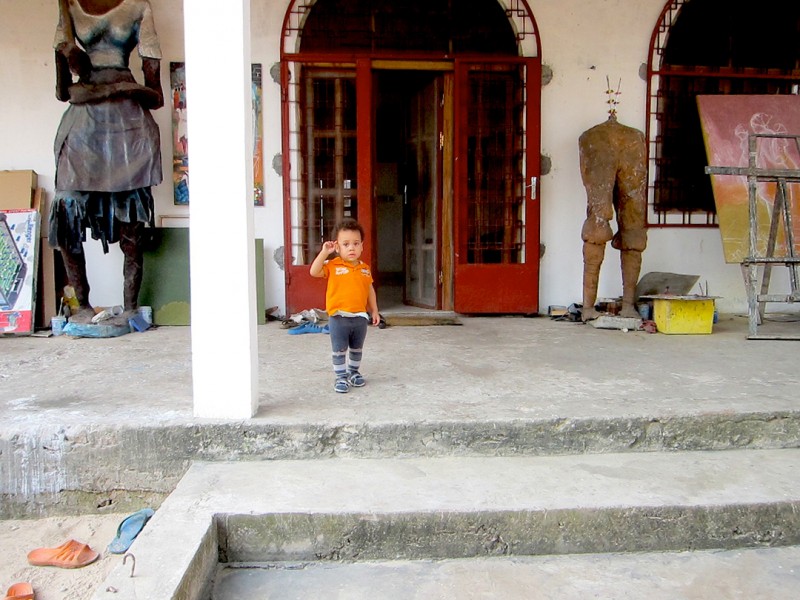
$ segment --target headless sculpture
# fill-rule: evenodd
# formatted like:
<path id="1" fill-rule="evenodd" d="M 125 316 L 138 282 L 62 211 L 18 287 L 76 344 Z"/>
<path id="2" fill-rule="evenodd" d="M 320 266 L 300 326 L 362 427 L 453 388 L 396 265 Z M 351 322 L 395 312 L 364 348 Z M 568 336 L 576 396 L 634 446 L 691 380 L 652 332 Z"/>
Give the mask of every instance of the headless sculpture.
<path id="1" fill-rule="evenodd" d="M 582 320 L 586 321 L 598 317 L 595 307 L 600 268 L 603 261 L 606 242 L 611 241 L 613 247 L 620 250 L 623 288 L 621 316 L 637 318 L 635 291 L 641 266 L 641 254 L 647 243 L 646 220 L 646 149 L 644 135 L 639 130 L 619 124 L 613 112 L 607 121 L 591 128 L 581 135 L 579 141 L 581 175 L 587 194 L 587 217 L 582 229 L 584 269 L 583 276 L 583 299 Z M 616 211 L 618 232 L 614 235 L 609 223 Z"/>
<path id="2" fill-rule="evenodd" d="M 89 299 L 89 289 L 83 245 L 86 228 L 91 228 L 92 238 L 101 240 L 105 253 L 109 244 L 118 242 L 124 255 L 124 320 L 138 308 L 138 296 L 141 285 L 143 256 L 142 239 L 145 225 L 154 225 L 154 203 L 150 187 L 162 181 L 159 131 L 149 111 L 164 106 L 160 78 L 160 50 L 149 3 L 145 0 L 60 0 L 60 20 L 55 39 L 56 97 L 71 104 L 62 118 L 55 141 L 56 173 L 56 192 L 50 217 L 50 244 L 61 251 L 68 280 L 75 290 L 80 309 L 69 320 L 86 324 L 94 314 Z M 138 84 L 128 68 L 130 54 L 137 46 L 141 59 L 145 85 Z"/>

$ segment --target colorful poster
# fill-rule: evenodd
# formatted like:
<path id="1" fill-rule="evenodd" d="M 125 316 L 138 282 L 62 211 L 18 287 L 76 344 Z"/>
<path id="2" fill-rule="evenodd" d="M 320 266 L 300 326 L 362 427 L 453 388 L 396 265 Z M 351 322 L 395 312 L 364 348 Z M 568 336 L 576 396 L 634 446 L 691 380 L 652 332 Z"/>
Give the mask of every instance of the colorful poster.
<path id="1" fill-rule="evenodd" d="M 184 63 L 170 62 L 170 78 L 172 117 L 173 151 L 173 169 L 174 205 L 188 205 L 189 201 L 188 174 L 188 147 L 186 101 L 185 76 Z"/>
<path id="2" fill-rule="evenodd" d="M 789 134 L 800 135 L 800 95 L 714 95 L 697 97 L 697 101 L 709 166 L 717 167 L 749 167 L 749 134 Z M 741 263 L 749 254 L 750 211 L 748 181 L 745 175 L 711 175 L 711 179 L 726 263 Z M 758 138 L 756 168 L 784 170 L 788 173 L 800 169 L 800 148 L 795 138 Z M 757 186 L 757 252 L 759 256 L 765 256 L 776 191 L 775 182 L 759 182 Z M 800 251 L 800 183 L 787 183 L 788 195 L 791 199 L 793 232 L 796 256 Z M 789 255 L 781 219 L 774 256 Z"/>
<path id="3" fill-rule="evenodd" d="M 170 62 L 170 78 L 172 115 L 174 205 L 189 205 L 189 185 L 187 121 L 185 75 L 185 67 L 183 62 Z M 252 64 L 251 69 L 252 93 L 252 102 L 254 181 L 254 206 L 264 206 L 264 178 L 262 96 L 262 64 Z"/>
<path id="4" fill-rule="evenodd" d="M 253 129 L 254 193 L 254 206 L 264 206 L 264 178 L 262 104 L 262 64 L 252 64 L 252 125 Z"/>
<path id="5" fill-rule="evenodd" d="M 0 334 L 30 335 L 34 331 L 35 295 L 35 285 L 37 276 L 38 256 L 40 235 L 39 230 L 39 213 L 37 209 L 0 210 Z"/>

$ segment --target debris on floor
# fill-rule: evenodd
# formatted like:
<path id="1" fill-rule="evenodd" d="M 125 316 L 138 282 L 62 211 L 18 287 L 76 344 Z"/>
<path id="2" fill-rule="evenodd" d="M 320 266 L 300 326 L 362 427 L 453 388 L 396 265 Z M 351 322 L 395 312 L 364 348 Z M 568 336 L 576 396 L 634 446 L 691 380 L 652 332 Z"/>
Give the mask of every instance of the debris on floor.
<path id="1" fill-rule="evenodd" d="M 642 324 L 642 319 L 638 318 L 624 317 L 608 315 L 600 315 L 599 317 L 588 322 L 592 326 L 598 329 L 610 329 L 621 330 L 625 332 L 630 331 L 636 331 L 640 329 Z"/>

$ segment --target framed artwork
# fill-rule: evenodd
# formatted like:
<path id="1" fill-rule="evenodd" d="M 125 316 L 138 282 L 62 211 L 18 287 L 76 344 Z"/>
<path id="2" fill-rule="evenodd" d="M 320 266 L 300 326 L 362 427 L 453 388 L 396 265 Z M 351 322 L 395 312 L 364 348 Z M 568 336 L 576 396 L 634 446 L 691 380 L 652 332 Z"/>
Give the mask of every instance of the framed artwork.
<path id="1" fill-rule="evenodd" d="M 800 95 L 699 95 L 697 102 L 709 167 L 749 167 L 749 134 L 800 134 Z M 715 175 L 710 175 L 726 263 L 740 263 L 749 253 L 749 237 L 750 219 L 748 181 L 745 175 Z M 759 138 L 757 147 L 756 166 L 763 169 L 777 169 L 794 170 L 800 169 L 800 148 L 794 138 Z M 761 256 L 765 255 L 776 190 L 776 182 L 759 182 L 757 186 L 757 250 Z M 796 246 L 800 245 L 800 196 L 800 183 L 787 183 L 787 193 L 795 200 L 791 203 L 793 234 Z M 776 255 L 787 255 L 785 235 L 777 235 Z M 800 254 L 800 247 L 794 247 L 794 254 Z"/>
<path id="2" fill-rule="evenodd" d="M 188 148 L 185 82 L 185 67 L 183 62 L 170 62 L 170 79 L 172 114 L 173 166 L 174 205 L 188 205 L 189 201 L 188 176 Z"/>
<path id="3" fill-rule="evenodd" d="M 185 62 L 170 62 L 170 78 L 172 117 L 174 205 L 189 205 L 189 170 L 187 124 L 185 75 Z M 253 133 L 254 189 L 254 206 L 264 206 L 264 178 L 262 94 L 262 64 L 252 64 L 251 69 L 252 111 Z"/>
<path id="4" fill-rule="evenodd" d="M 252 64 L 252 125 L 253 129 L 254 193 L 254 206 L 264 206 L 264 168 L 263 145 L 262 100 L 262 64 Z"/>
<path id="5" fill-rule="evenodd" d="M 34 329 L 35 299 L 35 287 L 37 278 L 38 256 L 40 239 L 39 226 L 39 213 L 37 209 L 0 210 L 0 335 L 31 335 Z"/>

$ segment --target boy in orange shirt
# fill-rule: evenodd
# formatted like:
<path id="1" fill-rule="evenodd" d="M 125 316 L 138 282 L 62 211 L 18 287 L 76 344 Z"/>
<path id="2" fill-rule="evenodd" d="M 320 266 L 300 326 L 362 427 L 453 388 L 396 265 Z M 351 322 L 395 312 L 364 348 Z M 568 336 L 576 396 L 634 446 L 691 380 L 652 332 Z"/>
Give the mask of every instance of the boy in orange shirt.
<path id="1" fill-rule="evenodd" d="M 365 385 L 365 381 L 359 370 L 365 340 L 369 323 L 377 326 L 380 320 L 376 295 L 369 266 L 360 259 L 363 249 L 363 227 L 353 219 L 346 219 L 336 226 L 334 233 L 337 240 L 324 242 L 322 248 L 310 267 L 310 274 L 314 277 L 323 277 L 327 278 L 326 311 L 329 316 L 329 329 L 332 348 L 332 359 L 335 376 L 334 391 L 341 393 L 347 393 L 350 387 L 361 387 Z M 338 253 L 338 257 L 327 260 L 334 251 Z"/>

